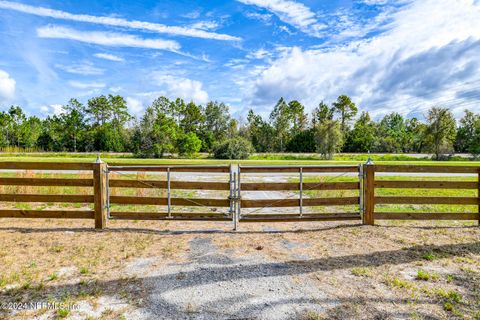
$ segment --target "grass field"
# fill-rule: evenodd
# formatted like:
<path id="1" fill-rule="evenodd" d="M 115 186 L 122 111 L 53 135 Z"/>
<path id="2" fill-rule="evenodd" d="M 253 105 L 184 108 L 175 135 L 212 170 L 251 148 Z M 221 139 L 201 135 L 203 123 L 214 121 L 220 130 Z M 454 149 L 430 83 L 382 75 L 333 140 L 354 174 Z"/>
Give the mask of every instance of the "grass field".
<path id="1" fill-rule="evenodd" d="M 245 160 L 222 160 L 210 159 L 207 154 L 202 154 L 193 159 L 175 158 L 153 159 L 142 159 L 134 158 L 132 154 L 104 153 L 100 153 L 100 158 L 106 162 L 125 163 L 169 164 L 231 164 L 255 165 L 259 164 L 270 165 L 284 165 L 295 164 L 299 165 L 340 164 L 358 164 L 365 163 L 369 158 L 369 154 L 336 154 L 333 160 L 323 160 L 319 155 L 313 154 L 254 154 Z M 95 161 L 97 157 L 97 153 L 0 153 L 0 161 L 38 161 L 45 162 L 52 161 L 75 162 L 91 162 Z M 417 164 L 440 165 L 478 165 L 480 161 L 469 158 L 456 156 L 449 161 L 432 161 L 429 155 L 412 156 L 406 155 L 372 154 L 370 157 L 375 163 L 384 164 Z"/>

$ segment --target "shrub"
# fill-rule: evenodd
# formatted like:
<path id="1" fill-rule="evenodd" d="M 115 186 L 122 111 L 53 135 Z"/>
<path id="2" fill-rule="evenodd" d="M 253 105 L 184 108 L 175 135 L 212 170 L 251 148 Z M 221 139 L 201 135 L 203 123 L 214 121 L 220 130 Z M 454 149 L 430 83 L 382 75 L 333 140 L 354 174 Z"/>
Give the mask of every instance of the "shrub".
<path id="1" fill-rule="evenodd" d="M 214 149 L 213 154 L 216 159 L 247 159 L 250 153 L 253 149 L 251 143 L 247 140 L 240 137 L 229 139 L 218 145 Z"/>
<path id="2" fill-rule="evenodd" d="M 179 155 L 185 155 L 190 157 L 199 152 L 202 146 L 202 141 L 198 138 L 196 134 L 192 132 L 190 132 L 179 139 L 178 144 Z"/>

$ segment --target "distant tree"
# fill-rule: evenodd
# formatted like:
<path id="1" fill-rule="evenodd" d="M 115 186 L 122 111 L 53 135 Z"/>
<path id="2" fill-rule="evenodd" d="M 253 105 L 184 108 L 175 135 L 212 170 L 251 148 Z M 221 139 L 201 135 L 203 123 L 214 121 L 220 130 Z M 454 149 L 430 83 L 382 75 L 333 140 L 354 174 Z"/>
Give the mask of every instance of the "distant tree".
<path id="1" fill-rule="evenodd" d="M 291 152 L 313 153 L 316 152 L 315 132 L 314 128 L 309 128 L 309 129 L 301 131 L 292 137 L 288 142 L 286 147 L 286 151 Z"/>
<path id="2" fill-rule="evenodd" d="M 378 125 L 378 136 L 377 143 L 375 146 L 375 151 L 394 153 L 398 153 L 405 152 L 405 148 L 407 143 L 407 130 L 405 120 L 399 113 L 393 112 L 392 113 L 385 115 Z"/>
<path id="3" fill-rule="evenodd" d="M 202 146 L 202 142 L 197 136 L 194 132 L 190 132 L 184 135 L 177 141 L 179 154 L 182 155 L 190 157 L 198 153 L 200 150 Z"/>
<path id="4" fill-rule="evenodd" d="M 355 122 L 353 130 L 348 133 L 344 149 L 351 152 L 365 152 L 373 150 L 374 145 L 377 138 L 376 126 L 374 122 L 372 121 L 368 112 L 362 112 L 362 113 L 356 122 Z"/>
<path id="5" fill-rule="evenodd" d="M 274 130 L 272 126 L 268 123 L 262 119 L 260 115 L 254 113 L 251 109 L 248 114 L 247 121 L 247 130 L 246 134 L 249 139 L 254 147 L 255 151 L 260 152 L 267 152 L 272 151 L 273 146 L 271 142 L 272 138 L 274 134 Z"/>
<path id="6" fill-rule="evenodd" d="M 340 95 L 337 99 L 332 105 L 335 112 L 340 115 L 341 126 L 341 130 L 345 133 L 348 126 L 349 121 L 354 118 L 358 111 L 357 106 L 353 103 L 349 97 L 345 95 Z"/>
<path id="7" fill-rule="evenodd" d="M 288 103 L 288 114 L 291 123 L 290 136 L 293 136 L 299 133 L 305 129 L 307 125 L 307 115 L 305 114 L 304 107 L 301 103 L 296 100 L 293 100 Z"/>
<path id="8" fill-rule="evenodd" d="M 103 125 L 109 121 L 112 115 L 113 110 L 112 110 L 111 106 L 107 97 L 103 95 L 88 99 L 88 103 L 86 108 L 86 112 L 89 116 L 92 123 L 97 126 Z"/>
<path id="9" fill-rule="evenodd" d="M 238 120 L 231 118 L 228 124 L 228 131 L 227 136 L 229 139 L 233 138 L 239 134 L 239 128 Z"/>
<path id="10" fill-rule="evenodd" d="M 193 102 L 189 102 L 185 107 L 182 113 L 180 122 L 180 126 L 185 133 L 193 133 L 198 134 L 202 125 L 205 121 L 205 116 L 203 112 L 202 107 L 197 105 Z"/>
<path id="11" fill-rule="evenodd" d="M 42 132 L 42 121 L 38 117 L 34 116 L 26 119 L 20 125 L 20 135 L 19 139 L 21 142 L 21 146 L 25 148 L 35 148 L 37 145 L 37 141 Z"/>
<path id="12" fill-rule="evenodd" d="M 453 146 L 456 135 L 456 122 L 451 112 L 447 108 L 433 107 L 428 111 L 427 120 L 427 136 L 430 148 L 433 152 L 436 160 L 440 159 L 440 155 L 453 151 Z"/>
<path id="13" fill-rule="evenodd" d="M 406 132 L 407 136 L 406 138 L 405 149 L 407 152 L 420 153 L 424 151 L 426 147 L 426 138 L 427 128 L 426 124 L 421 122 L 416 118 L 412 118 L 405 121 L 406 125 Z"/>
<path id="14" fill-rule="evenodd" d="M 176 142 L 179 136 L 179 128 L 176 122 L 172 117 L 168 117 L 163 113 L 158 112 L 158 110 L 154 104 L 146 109 L 146 111 L 140 122 L 135 129 L 133 136 L 133 143 L 135 146 L 135 152 L 136 156 L 145 158 L 149 157 L 162 158 L 167 153 L 171 153 L 175 151 Z"/>
<path id="15" fill-rule="evenodd" d="M 455 147 L 456 151 L 462 153 L 469 152 L 469 148 L 476 139 L 476 132 L 477 124 L 480 120 L 480 115 L 474 113 L 468 110 L 465 110 L 465 114 L 460 120 L 460 124 L 458 129 L 456 138 Z"/>
<path id="16" fill-rule="evenodd" d="M 324 122 L 322 121 L 328 120 L 332 120 L 334 115 L 335 109 L 331 108 L 326 104 L 322 101 L 321 101 L 318 107 L 314 109 L 312 116 L 312 121 L 313 127 L 315 127 L 317 123 Z"/>
<path id="17" fill-rule="evenodd" d="M 3 112 L 0 112 L 0 147 L 6 147 L 10 145 L 11 139 L 12 134 L 13 136 L 12 127 L 12 120 L 9 114 L 10 113 L 5 112 L 1 111 Z"/>
<path id="18" fill-rule="evenodd" d="M 223 103 L 219 103 L 215 101 L 207 103 L 205 110 L 205 122 L 203 128 L 203 135 L 206 146 L 208 150 L 212 149 L 214 143 L 222 141 L 227 138 L 228 134 L 230 118 L 228 106 Z"/>
<path id="19" fill-rule="evenodd" d="M 9 142 L 10 146 L 15 146 L 20 147 L 21 142 L 22 128 L 22 123 L 27 119 L 22 109 L 18 106 L 11 106 L 8 112 L 10 120 L 10 126 L 9 130 L 10 134 L 10 140 Z"/>
<path id="20" fill-rule="evenodd" d="M 71 99 L 68 104 L 63 107 L 64 112 L 60 116 L 60 120 L 62 124 L 61 133 L 64 137 L 64 144 L 68 150 L 76 152 L 78 146 L 85 134 L 86 128 L 86 121 L 85 117 L 84 108 L 82 104 L 75 99 Z"/>
<path id="21" fill-rule="evenodd" d="M 236 137 L 234 138 L 225 140 L 225 141 L 217 145 L 214 149 L 213 154 L 216 159 L 247 159 L 249 155 L 252 150 L 252 146 L 249 141 L 241 137 Z"/>
<path id="22" fill-rule="evenodd" d="M 289 107 L 285 100 L 281 97 L 270 114 L 270 121 L 274 130 L 273 142 L 276 150 L 282 152 L 284 151 L 288 138 L 290 126 L 290 116 Z"/>
<path id="23" fill-rule="evenodd" d="M 335 153 L 340 151 L 342 147 L 343 143 L 343 135 L 340 124 L 334 120 L 326 120 L 321 123 L 317 124 L 316 133 L 317 151 L 321 154 L 323 158 L 328 159 L 332 159 L 334 154 Z"/>

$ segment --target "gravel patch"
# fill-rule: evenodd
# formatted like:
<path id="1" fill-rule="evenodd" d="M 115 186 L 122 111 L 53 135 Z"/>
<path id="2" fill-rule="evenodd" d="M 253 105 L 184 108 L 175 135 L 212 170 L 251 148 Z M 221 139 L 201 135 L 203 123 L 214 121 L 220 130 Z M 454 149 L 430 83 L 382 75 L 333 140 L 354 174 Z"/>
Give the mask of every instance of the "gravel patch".
<path id="1" fill-rule="evenodd" d="M 309 311 L 323 312 L 328 308 L 334 307 L 338 304 L 313 284 L 308 274 L 296 274 L 288 269 L 296 267 L 288 264 L 273 261 L 261 255 L 253 255 L 236 258 L 219 253 L 210 238 L 196 237 L 190 241 L 189 263 L 163 265 L 153 270 L 143 280 L 143 284 L 148 290 L 148 295 L 145 299 L 141 308 L 128 314 L 128 318 L 142 319 L 165 318 L 188 319 L 289 319 L 300 317 Z M 140 274 L 142 270 L 135 270 Z"/>

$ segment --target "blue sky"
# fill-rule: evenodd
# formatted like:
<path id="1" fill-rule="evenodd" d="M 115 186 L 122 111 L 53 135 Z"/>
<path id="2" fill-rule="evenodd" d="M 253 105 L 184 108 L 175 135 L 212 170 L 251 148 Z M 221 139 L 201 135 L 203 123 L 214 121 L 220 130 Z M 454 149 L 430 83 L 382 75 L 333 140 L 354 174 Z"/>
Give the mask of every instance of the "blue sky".
<path id="1" fill-rule="evenodd" d="M 465 108 L 480 112 L 480 2 L 471 0 L 401 0 L 318 1 L 272 0 L 195 1 L 0 1 L 0 110 L 5 110 L 12 104 L 19 104 L 30 114 L 43 116 L 61 111 L 61 106 L 73 96 L 84 102 L 92 96 L 110 93 L 124 95 L 132 113 L 138 115 L 158 96 L 179 97 L 203 104 L 210 100 L 225 101 L 236 116 L 241 117 L 251 108 L 266 116 L 280 96 L 300 100 L 310 111 L 321 101 L 331 102 L 340 94 L 351 95 L 361 109 L 370 111 L 375 118 L 394 111 L 410 116 L 422 117 L 427 109 L 434 105 L 448 106 L 459 118 Z"/>

